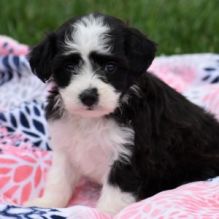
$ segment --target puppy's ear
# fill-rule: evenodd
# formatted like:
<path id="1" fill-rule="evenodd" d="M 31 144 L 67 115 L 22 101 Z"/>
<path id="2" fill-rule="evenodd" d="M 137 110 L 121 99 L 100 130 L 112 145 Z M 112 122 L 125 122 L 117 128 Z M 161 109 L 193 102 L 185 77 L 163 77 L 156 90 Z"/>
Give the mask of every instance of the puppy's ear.
<path id="1" fill-rule="evenodd" d="M 52 61 L 56 53 L 56 37 L 55 33 L 51 33 L 39 44 L 32 49 L 29 55 L 29 60 L 31 69 L 33 72 L 35 74 L 44 82 L 49 79 L 52 74 L 52 68 L 51 70 L 52 65 Z"/>
<path id="2" fill-rule="evenodd" d="M 148 39 L 145 35 L 138 30 L 134 28 L 127 28 L 126 35 L 126 42 L 125 46 L 126 48 L 126 55 L 129 61 L 131 70 L 138 76 L 143 73 L 145 72 L 152 62 L 155 56 L 156 50 L 156 44 L 152 41 Z"/>

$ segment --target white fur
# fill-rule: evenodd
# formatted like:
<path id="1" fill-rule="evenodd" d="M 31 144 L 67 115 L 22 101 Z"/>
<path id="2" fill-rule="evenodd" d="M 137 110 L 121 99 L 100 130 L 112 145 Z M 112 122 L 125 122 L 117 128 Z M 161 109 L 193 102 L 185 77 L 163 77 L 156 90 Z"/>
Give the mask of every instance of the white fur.
<path id="1" fill-rule="evenodd" d="M 114 87 L 109 84 L 107 84 L 100 80 L 93 70 L 89 60 L 89 54 L 94 51 L 98 52 L 102 54 L 106 54 L 110 53 L 110 48 L 108 45 L 109 38 L 107 36 L 109 29 L 109 27 L 104 24 L 102 17 L 95 17 L 92 15 L 83 18 L 74 24 L 72 34 L 70 38 L 66 37 L 65 41 L 66 49 L 66 54 L 73 53 L 79 53 L 83 60 L 83 64 L 78 67 L 79 74 L 75 75 L 72 79 L 71 83 L 63 89 L 59 89 L 66 108 L 69 112 L 86 117 L 99 117 L 110 113 L 114 111 L 118 106 L 119 98 L 119 94 L 115 91 Z M 85 90 L 90 88 L 95 88 L 98 90 L 99 98 L 98 105 L 92 110 L 87 110 L 87 107 L 82 104 L 78 96 Z"/>
<path id="2" fill-rule="evenodd" d="M 134 85 L 130 87 L 130 91 L 131 89 L 139 98 L 140 96 L 140 89 L 138 85 Z"/>
<path id="3" fill-rule="evenodd" d="M 99 183 L 102 183 L 103 178 L 108 172 L 110 166 L 114 160 L 118 159 L 119 155 L 125 155 L 124 158 L 129 157 L 132 152 L 123 146 L 125 144 L 133 144 L 133 130 L 129 128 L 125 127 L 119 127 L 115 121 L 103 118 L 87 118 L 77 117 L 67 114 L 65 114 L 62 119 L 50 123 L 50 131 L 52 136 L 52 140 L 53 150 L 62 150 L 63 153 L 66 154 L 67 158 L 72 165 L 78 169 L 81 174 L 89 177 Z"/>
<path id="4" fill-rule="evenodd" d="M 37 206 L 41 207 L 52 208 L 57 207 L 57 208 L 66 206 L 68 203 L 73 193 L 75 186 L 80 178 L 80 174 L 77 170 L 77 168 L 73 168 L 71 164 L 71 162 L 69 162 L 67 154 L 58 148 L 53 152 L 53 157 L 52 166 L 48 174 L 45 188 L 44 192 L 43 197 L 34 199 L 26 203 L 26 206 Z"/>
<path id="5" fill-rule="evenodd" d="M 133 196 L 105 183 L 112 164 L 116 160 L 122 157 L 123 162 L 128 162 L 132 151 L 123 145 L 132 145 L 134 140 L 134 134 L 131 128 L 121 126 L 112 119 L 101 117 L 114 111 L 119 105 L 119 100 L 120 94 L 109 84 L 103 82 L 95 73 L 89 61 L 89 57 L 90 52 L 95 51 L 104 54 L 109 54 L 111 49 L 108 45 L 109 40 L 108 35 L 109 27 L 105 25 L 101 17 L 95 18 L 92 14 L 90 16 L 83 18 L 73 26 L 73 31 L 71 37 L 65 39 L 66 50 L 66 54 L 73 53 L 80 53 L 84 63 L 78 67 L 79 74 L 73 76 L 72 80 L 68 86 L 59 90 L 61 97 L 56 99 L 55 106 L 59 106 L 63 104 L 66 110 L 60 119 L 53 121 L 49 121 L 49 127 L 52 140 L 51 144 L 53 148 L 54 154 L 52 166 L 48 176 L 47 183 L 43 197 L 32 201 L 28 203 L 29 206 L 52 207 L 65 207 L 73 193 L 75 185 L 81 176 L 86 176 L 101 184 L 104 184 L 103 189 L 98 206 L 101 210 L 106 210 L 113 214 L 135 200 Z M 96 88 L 98 92 L 98 104 L 91 110 L 81 103 L 79 96 L 83 91 L 90 88 Z"/>
<path id="6" fill-rule="evenodd" d="M 139 85 L 132 85 L 129 90 L 133 93 L 135 93 L 138 97 L 142 96 L 140 95 L 141 89 L 137 86 Z M 126 94 L 122 96 L 121 101 L 122 103 L 127 104 L 129 103 L 130 95 L 131 94 L 127 93 Z"/>
<path id="7" fill-rule="evenodd" d="M 106 212 L 112 215 L 119 212 L 120 210 L 124 208 L 130 204 L 135 202 L 136 201 L 134 197 L 131 194 L 124 192 L 123 193 L 119 187 L 112 186 L 106 183 L 107 184 L 104 184 L 100 198 L 98 202 L 97 207 L 98 209 L 104 212 Z"/>
<path id="8" fill-rule="evenodd" d="M 80 53 L 83 57 L 87 57 L 91 51 L 94 51 L 99 52 L 104 54 L 109 53 L 111 48 L 110 48 L 108 43 L 109 41 L 108 33 L 110 29 L 109 28 L 103 21 L 103 17 L 97 17 L 95 18 L 92 14 L 88 16 L 83 18 L 77 22 L 73 25 L 73 30 L 72 34 L 70 38 L 66 36 L 65 42 L 66 48 L 66 52 L 67 54 L 72 53 Z"/>
<path id="9" fill-rule="evenodd" d="M 47 181 L 47 185 L 45 189 L 44 195 L 42 198 L 34 200 L 28 203 L 29 206 L 54 207 L 65 207 L 68 201 L 73 193 L 74 187 L 80 176 L 86 176 L 103 185 L 103 183 L 108 174 L 113 161 L 118 159 L 122 155 L 127 162 L 131 152 L 131 151 L 123 146 L 126 144 L 132 144 L 134 134 L 132 129 L 125 127 L 121 127 L 113 120 L 102 118 L 85 118 L 72 116 L 66 113 L 61 119 L 49 122 L 49 127 L 52 138 L 52 142 L 54 154 L 53 163 Z"/>
<path id="10" fill-rule="evenodd" d="M 99 117 L 110 113 L 114 111 L 118 106 L 119 99 L 119 95 L 111 85 L 106 83 L 99 79 L 97 75 L 94 74 L 87 61 L 83 66 L 80 73 L 73 78 L 71 82 L 66 88 L 60 89 L 60 93 L 62 97 L 65 107 L 70 113 L 80 115 L 86 117 Z M 85 107 L 81 102 L 79 96 L 83 91 L 90 88 L 96 88 L 99 95 L 98 104 L 94 106 L 93 110 L 88 110 L 86 105 Z"/>

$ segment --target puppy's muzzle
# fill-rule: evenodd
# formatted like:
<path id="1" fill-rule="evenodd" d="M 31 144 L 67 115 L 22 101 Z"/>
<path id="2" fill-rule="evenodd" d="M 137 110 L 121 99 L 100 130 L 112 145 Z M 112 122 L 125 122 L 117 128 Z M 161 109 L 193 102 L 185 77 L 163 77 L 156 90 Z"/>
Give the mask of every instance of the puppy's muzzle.
<path id="1" fill-rule="evenodd" d="M 91 107 L 97 104 L 98 102 L 99 97 L 98 92 L 96 88 L 91 88 L 84 90 L 79 96 L 80 101 L 84 104 L 82 105 L 88 106 L 86 107 Z"/>

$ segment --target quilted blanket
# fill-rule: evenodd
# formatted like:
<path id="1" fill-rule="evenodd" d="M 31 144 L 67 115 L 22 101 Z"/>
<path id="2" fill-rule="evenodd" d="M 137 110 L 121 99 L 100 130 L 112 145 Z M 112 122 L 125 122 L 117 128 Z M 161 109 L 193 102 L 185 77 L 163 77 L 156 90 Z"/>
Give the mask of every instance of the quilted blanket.
<path id="1" fill-rule="evenodd" d="M 17 218 L 22 219 L 60 219 L 64 218 L 79 219 L 113 219 L 110 215 L 104 214 L 95 209 L 95 204 L 98 198 L 101 187 L 84 178 L 79 184 L 73 197 L 67 208 L 59 209 L 26 208 L 21 206 L 26 200 L 42 195 L 45 183 L 46 175 L 51 163 L 52 152 L 50 143 L 50 139 L 44 114 L 44 105 L 47 92 L 47 87 L 31 73 L 28 61 L 25 56 L 28 52 L 28 46 L 20 44 L 14 40 L 4 36 L 0 36 L 0 219 L 7 219 Z M 186 96 L 190 100 L 214 114 L 217 119 L 219 119 L 219 55 L 215 54 L 192 54 L 194 55 L 162 56 L 156 58 L 149 70 L 156 75 L 179 92 Z M 190 183 L 179 187 L 173 190 L 165 191 L 127 207 L 114 217 L 115 219 L 158 218 L 219 218 L 219 177 L 205 181 Z"/>

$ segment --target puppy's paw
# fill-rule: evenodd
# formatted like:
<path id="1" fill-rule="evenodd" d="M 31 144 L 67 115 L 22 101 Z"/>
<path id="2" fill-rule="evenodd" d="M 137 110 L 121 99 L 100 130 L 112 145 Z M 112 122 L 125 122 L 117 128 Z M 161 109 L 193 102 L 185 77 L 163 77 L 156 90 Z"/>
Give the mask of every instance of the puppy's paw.
<path id="1" fill-rule="evenodd" d="M 29 202 L 24 203 L 24 206 L 29 207 L 33 207 L 48 208 L 60 208 L 65 207 L 65 205 L 61 205 L 63 204 L 57 202 L 52 199 L 44 198 L 37 198 L 35 199 L 27 201 Z"/>
<path id="2" fill-rule="evenodd" d="M 97 209 L 101 211 L 109 214 L 112 216 L 113 216 L 121 211 L 122 209 L 135 202 L 135 198 L 131 193 L 123 192 L 119 187 L 115 187 L 111 185 L 107 184 L 106 183 L 103 187 L 100 198 L 99 199 L 97 203 Z"/>
<path id="3" fill-rule="evenodd" d="M 98 210 L 103 213 L 108 214 L 112 216 L 113 216 L 119 212 L 119 210 L 111 206 L 109 206 L 104 203 L 98 203 L 96 207 L 97 209 Z"/>

